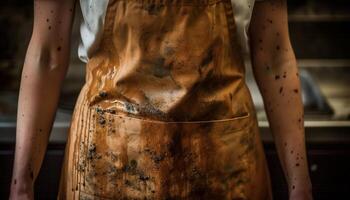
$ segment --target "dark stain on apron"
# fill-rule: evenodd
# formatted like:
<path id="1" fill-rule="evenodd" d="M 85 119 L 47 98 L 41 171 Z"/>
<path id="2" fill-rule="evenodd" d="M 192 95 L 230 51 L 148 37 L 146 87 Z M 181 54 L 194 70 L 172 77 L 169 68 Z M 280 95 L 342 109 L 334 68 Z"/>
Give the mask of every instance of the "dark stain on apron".
<path id="1" fill-rule="evenodd" d="M 99 48 L 88 62 L 86 82 L 79 96 L 73 115 L 63 166 L 58 199 L 250 199 L 254 200 L 272 199 L 270 181 L 251 97 L 244 81 L 244 66 L 237 38 L 232 6 L 230 0 L 111 0 L 108 6 L 102 40 Z"/>

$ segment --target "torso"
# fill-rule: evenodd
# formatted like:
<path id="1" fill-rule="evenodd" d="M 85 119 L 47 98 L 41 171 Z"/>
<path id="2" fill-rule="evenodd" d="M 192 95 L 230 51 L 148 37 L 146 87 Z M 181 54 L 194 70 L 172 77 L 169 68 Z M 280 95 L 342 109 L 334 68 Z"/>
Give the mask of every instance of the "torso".
<path id="1" fill-rule="evenodd" d="M 86 66 L 86 82 L 79 96 L 73 115 L 62 174 L 59 199 L 204 199 L 209 200 L 214 199 L 271 200 L 271 187 L 253 103 L 244 78 L 243 46 L 238 36 L 241 25 L 236 24 L 237 13 L 228 0 L 111 0 L 108 5 L 100 40 L 91 53 Z"/>
<path id="2" fill-rule="evenodd" d="M 92 55 L 95 51 L 101 38 L 105 19 L 106 12 L 109 0 L 80 0 L 80 3 L 84 20 L 81 27 L 81 33 L 82 39 L 80 44 L 78 53 L 80 58 L 83 62 L 87 62 Z M 231 0 L 232 5 L 234 10 L 234 15 L 237 27 L 237 32 L 240 43 L 241 43 L 243 55 L 245 59 L 249 59 L 249 46 L 248 44 L 249 40 L 247 32 L 249 27 L 251 17 L 253 10 L 254 5 L 256 1 L 264 1 L 262 0 Z"/>

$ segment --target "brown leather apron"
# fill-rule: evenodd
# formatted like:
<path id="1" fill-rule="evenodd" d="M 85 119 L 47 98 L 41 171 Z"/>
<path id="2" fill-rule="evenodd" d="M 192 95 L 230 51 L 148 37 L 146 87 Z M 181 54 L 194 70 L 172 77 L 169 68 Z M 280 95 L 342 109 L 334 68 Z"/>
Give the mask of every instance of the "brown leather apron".
<path id="1" fill-rule="evenodd" d="M 82 89 L 76 104 L 72 119 L 62 172 L 58 199 L 231 199 L 272 200 L 269 174 L 258 129 L 256 115 L 249 91 L 245 83 L 243 58 L 237 37 L 233 10 L 230 0 L 111 0 L 108 6 L 102 39 L 97 50 L 87 64 L 86 83 Z"/>

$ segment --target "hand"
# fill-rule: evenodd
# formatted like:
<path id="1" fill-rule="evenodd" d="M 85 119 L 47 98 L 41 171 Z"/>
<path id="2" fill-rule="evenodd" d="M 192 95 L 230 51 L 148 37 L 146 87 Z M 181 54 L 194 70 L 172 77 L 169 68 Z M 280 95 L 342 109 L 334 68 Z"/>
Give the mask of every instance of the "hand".
<path id="1" fill-rule="evenodd" d="M 29 183 L 27 183 L 24 181 L 20 181 L 14 180 L 16 181 L 12 181 L 11 188 L 11 190 L 9 200 L 34 200 L 33 184 Z"/>

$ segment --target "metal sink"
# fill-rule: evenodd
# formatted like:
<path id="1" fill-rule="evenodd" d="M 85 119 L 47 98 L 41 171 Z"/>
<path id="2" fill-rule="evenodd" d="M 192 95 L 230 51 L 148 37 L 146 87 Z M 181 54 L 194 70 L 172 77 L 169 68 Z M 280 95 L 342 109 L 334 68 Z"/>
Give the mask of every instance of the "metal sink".
<path id="1" fill-rule="evenodd" d="M 312 78 L 310 74 L 305 70 L 301 70 L 300 77 L 301 84 L 302 88 L 302 97 L 305 111 L 305 115 L 311 116 L 318 115 L 331 115 L 334 113 L 332 108 L 330 106 L 325 97 L 321 92 L 320 88 L 319 87 Z"/>

